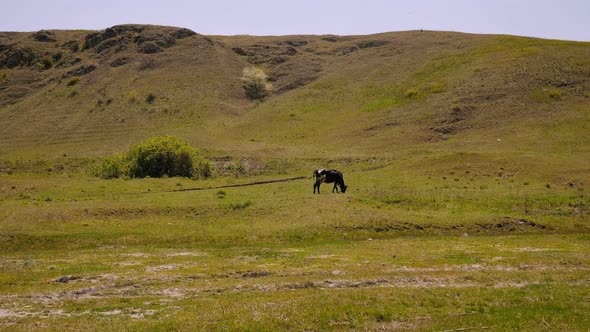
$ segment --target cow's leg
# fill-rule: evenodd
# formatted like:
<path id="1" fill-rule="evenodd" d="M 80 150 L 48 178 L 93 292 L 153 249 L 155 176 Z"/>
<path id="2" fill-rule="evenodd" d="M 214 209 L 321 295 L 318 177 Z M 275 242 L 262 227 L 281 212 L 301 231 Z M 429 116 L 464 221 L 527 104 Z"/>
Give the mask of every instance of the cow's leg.
<path id="1" fill-rule="evenodd" d="M 332 193 L 334 193 L 335 190 L 337 194 L 338 192 L 337 183 L 335 183 L 333 189 Z"/>
<path id="2" fill-rule="evenodd" d="M 321 182 L 320 181 L 316 181 L 314 184 L 314 195 L 316 192 L 316 187 L 317 189 L 317 193 L 320 194 L 320 186 Z"/>

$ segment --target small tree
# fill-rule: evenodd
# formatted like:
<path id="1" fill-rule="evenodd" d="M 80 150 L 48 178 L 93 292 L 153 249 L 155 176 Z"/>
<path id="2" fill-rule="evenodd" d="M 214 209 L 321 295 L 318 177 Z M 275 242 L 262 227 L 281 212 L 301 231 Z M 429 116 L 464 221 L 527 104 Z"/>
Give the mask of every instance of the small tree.
<path id="1" fill-rule="evenodd" d="M 243 69 L 241 80 L 242 85 L 248 97 L 253 100 L 263 100 L 271 93 L 272 89 L 272 84 L 268 82 L 268 77 L 262 69 L 254 67 L 248 67 Z"/>

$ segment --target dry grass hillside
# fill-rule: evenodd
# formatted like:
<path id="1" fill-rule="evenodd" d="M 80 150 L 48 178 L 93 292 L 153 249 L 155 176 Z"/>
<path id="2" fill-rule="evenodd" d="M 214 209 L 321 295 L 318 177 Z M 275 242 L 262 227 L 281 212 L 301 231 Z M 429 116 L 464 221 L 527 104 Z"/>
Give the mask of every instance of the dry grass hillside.
<path id="1" fill-rule="evenodd" d="M 425 156 L 429 165 L 456 159 L 453 155 L 460 152 L 464 162 L 495 164 L 504 158 L 517 165 L 527 162 L 559 170 L 563 164 L 566 172 L 587 174 L 589 157 L 590 44 L 584 43 L 503 36 L 421 31 L 387 33 L 363 36 L 203 36 L 186 29 L 155 26 L 121 25 L 101 31 L 47 31 L 0 34 L 0 151 L 5 158 L 55 158 L 65 155 L 79 157 L 102 155 L 124 150 L 137 141 L 156 134 L 174 134 L 188 139 L 211 156 L 239 156 L 286 159 L 291 158 L 394 158 Z M 241 69 L 252 65 L 264 68 L 275 88 L 272 96 L 261 104 L 247 99 L 240 85 Z"/>

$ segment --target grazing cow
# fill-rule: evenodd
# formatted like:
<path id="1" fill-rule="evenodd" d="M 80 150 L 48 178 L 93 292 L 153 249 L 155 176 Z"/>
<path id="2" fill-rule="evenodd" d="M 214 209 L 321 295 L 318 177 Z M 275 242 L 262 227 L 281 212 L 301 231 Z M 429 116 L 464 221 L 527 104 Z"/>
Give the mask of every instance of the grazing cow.
<path id="1" fill-rule="evenodd" d="M 314 195 L 316 192 L 316 188 L 319 195 L 320 191 L 320 187 L 321 183 L 334 183 L 334 186 L 332 192 L 336 191 L 338 194 L 338 185 L 343 193 L 347 192 L 346 191 L 347 187 L 344 182 L 342 172 L 335 170 L 322 169 L 318 169 L 313 172 L 314 183 L 313 188 L 314 186 Z"/>

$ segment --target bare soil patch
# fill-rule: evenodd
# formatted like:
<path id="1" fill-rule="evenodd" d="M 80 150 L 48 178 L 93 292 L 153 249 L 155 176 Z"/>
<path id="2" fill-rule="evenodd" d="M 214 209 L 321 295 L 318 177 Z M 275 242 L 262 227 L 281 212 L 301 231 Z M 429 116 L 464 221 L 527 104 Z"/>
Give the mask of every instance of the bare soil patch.
<path id="1" fill-rule="evenodd" d="M 342 231 L 371 231 L 379 233 L 382 232 L 418 232 L 429 233 L 452 234 L 485 234 L 529 232 L 550 231 L 552 227 L 541 224 L 528 220 L 509 217 L 504 217 L 494 222 L 470 224 L 443 225 L 435 224 L 423 224 L 393 221 L 386 221 L 386 220 L 368 224 L 359 224 L 351 226 L 339 225 L 333 228 Z"/>

